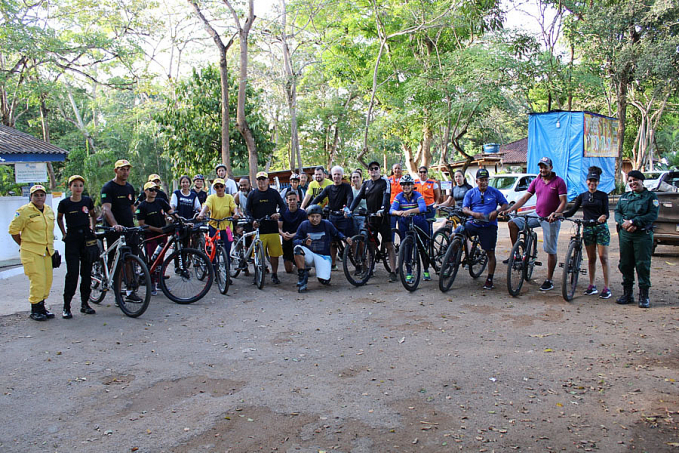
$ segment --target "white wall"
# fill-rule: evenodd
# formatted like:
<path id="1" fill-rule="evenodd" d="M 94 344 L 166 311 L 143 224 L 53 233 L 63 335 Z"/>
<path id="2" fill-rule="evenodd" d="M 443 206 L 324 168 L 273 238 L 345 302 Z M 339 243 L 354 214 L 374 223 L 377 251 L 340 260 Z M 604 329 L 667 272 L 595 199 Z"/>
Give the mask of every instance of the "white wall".
<path id="1" fill-rule="evenodd" d="M 13 261 L 18 261 L 20 257 L 19 252 L 19 247 L 8 233 L 9 225 L 14 216 L 17 209 L 30 201 L 27 197 L 8 196 L 10 197 L 0 197 L 0 263 L 7 263 Z M 61 234 L 55 222 L 55 247 L 63 256 L 64 252 L 64 244 L 61 240 Z M 53 198 L 52 194 L 48 194 L 45 202 L 51 205 L 56 217 L 58 203 L 63 197 Z"/>

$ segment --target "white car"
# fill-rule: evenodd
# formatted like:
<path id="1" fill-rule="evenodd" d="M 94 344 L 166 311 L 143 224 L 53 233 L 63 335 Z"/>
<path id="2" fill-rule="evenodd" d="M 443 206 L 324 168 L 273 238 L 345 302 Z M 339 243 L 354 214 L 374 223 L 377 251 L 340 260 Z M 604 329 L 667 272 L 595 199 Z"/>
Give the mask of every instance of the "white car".
<path id="1" fill-rule="evenodd" d="M 492 176 L 489 181 L 489 185 L 501 191 L 511 207 L 520 198 L 525 194 L 530 184 L 539 175 L 535 174 L 520 173 L 522 174 L 497 174 Z M 531 212 L 535 210 L 536 198 L 535 196 L 529 199 L 517 212 L 521 213 Z"/>
<path id="2" fill-rule="evenodd" d="M 646 171 L 643 172 L 645 179 L 643 182 L 645 188 L 649 190 L 654 190 L 658 188 L 663 178 L 670 171 Z M 631 190 L 628 184 L 626 184 L 626 192 L 632 191 Z"/>

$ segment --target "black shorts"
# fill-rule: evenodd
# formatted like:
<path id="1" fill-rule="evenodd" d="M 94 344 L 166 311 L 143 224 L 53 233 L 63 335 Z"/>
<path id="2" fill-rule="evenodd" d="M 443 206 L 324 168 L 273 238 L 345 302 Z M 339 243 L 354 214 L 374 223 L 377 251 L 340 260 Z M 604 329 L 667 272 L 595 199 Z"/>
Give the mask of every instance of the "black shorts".
<path id="1" fill-rule="evenodd" d="M 391 228 L 391 220 L 389 215 L 384 215 L 381 217 L 376 217 L 368 218 L 367 222 L 371 230 L 375 232 L 379 233 L 381 242 L 393 242 Z"/>
<path id="2" fill-rule="evenodd" d="M 292 239 L 288 241 L 282 239 L 283 260 L 286 261 L 294 262 L 294 255 L 293 251 L 294 247 L 293 244 L 294 240 Z"/>

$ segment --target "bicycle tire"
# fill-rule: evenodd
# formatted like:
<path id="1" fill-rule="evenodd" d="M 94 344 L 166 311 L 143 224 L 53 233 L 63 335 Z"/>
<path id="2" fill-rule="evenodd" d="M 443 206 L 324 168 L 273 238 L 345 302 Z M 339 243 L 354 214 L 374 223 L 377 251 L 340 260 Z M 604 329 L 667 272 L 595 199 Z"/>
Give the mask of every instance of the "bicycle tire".
<path id="1" fill-rule="evenodd" d="M 389 273 L 393 272 L 393 271 L 390 265 L 389 259 L 389 255 L 385 245 L 383 241 L 380 245 L 380 249 L 379 251 L 381 259 L 386 271 Z"/>
<path id="2" fill-rule="evenodd" d="M 421 276 L 421 265 L 418 248 L 413 236 L 406 236 L 406 237 L 401 244 L 398 257 L 398 269 L 401 282 L 405 289 L 411 292 L 415 291 L 418 287 Z M 407 278 L 409 274 L 413 279 L 409 282 Z M 408 267 L 410 263 L 410 273 L 408 273 Z"/>
<path id="3" fill-rule="evenodd" d="M 180 250 L 176 250 L 165 259 L 161 267 L 160 272 L 161 277 L 159 281 L 161 289 L 167 298 L 178 304 L 189 304 L 197 301 L 206 295 L 212 286 L 214 278 L 214 274 L 210 265 L 209 259 L 205 253 L 195 249 L 185 248 Z M 198 279 L 193 268 L 198 266 L 205 270 L 205 274 L 202 279 Z M 174 266 L 174 274 L 168 279 L 163 277 L 171 275 L 171 264 L 175 263 L 174 259 L 178 259 L 179 267 Z"/>
<path id="4" fill-rule="evenodd" d="M 100 304 L 106 296 L 106 290 L 103 289 L 105 285 L 105 278 L 103 270 L 104 263 L 101 259 L 97 259 L 92 265 L 91 280 L 91 290 L 89 298 L 89 301 L 96 304 Z"/>
<path id="5" fill-rule="evenodd" d="M 135 318 L 143 314 L 148 307 L 151 295 L 152 283 L 148 269 L 142 259 L 135 255 L 130 254 L 126 254 L 120 262 L 116 271 L 114 282 L 114 293 L 116 297 L 116 301 L 123 313 L 127 316 Z M 132 294 L 136 296 L 139 300 L 130 299 Z M 125 294 L 127 291 L 131 291 L 131 295 Z M 140 294 L 143 290 L 144 294 Z"/>
<path id="6" fill-rule="evenodd" d="M 488 257 L 486 251 L 482 249 L 480 245 L 478 236 L 472 237 L 472 244 L 471 249 L 469 253 L 468 260 L 468 268 L 470 276 L 474 279 L 477 279 L 482 274 L 486 267 L 488 262 Z"/>
<path id="7" fill-rule="evenodd" d="M 264 286 L 265 282 L 265 272 L 266 267 L 264 251 L 263 243 L 258 239 L 255 244 L 254 251 L 255 284 L 260 291 Z"/>
<path id="8" fill-rule="evenodd" d="M 359 235 L 352 237 L 352 245 L 345 247 L 343 258 L 343 270 L 348 282 L 352 285 L 358 287 L 366 284 L 370 277 L 374 268 L 375 258 L 373 250 L 367 243 L 365 235 Z"/>
<path id="9" fill-rule="evenodd" d="M 230 255 L 231 260 L 230 265 L 230 276 L 235 279 L 240 273 L 243 267 L 243 266 L 247 266 L 247 262 L 245 258 L 245 254 L 244 243 L 241 236 L 234 235 L 234 239 Z"/>
<path id="10" fill-rule="evenodd" d="M 228 256 L 225 249 L 220 245 L 217 246 L 214 265 L 215 275 L 220 276 L 215 280 L 217 280 L 219 292 L 222 294 L 228 293 L 230 276 Z"/>
<path id="11" fill-rule="evenodd" d="M 400 233 L 400 230 L 397 228 L 392 228 L 393 236 L 393 243 L 395 254 L 395 256 L 398 256 L 398 254 L 402 240 Z M 388 259 L 388 255 L 384 255 L 387 256 Z"/>
<path id="12" fill-rule="evenodd" d="M 514 245 L 510 254 L 507 271 L 507 285 L 509 294 L 516 298 L 519 295 L 524 281 L 526 258 L 525 244 L 524 244 L 523 240 L 518 240 Z"/>
<path id="13" fill-rule="evenodd" d="M 581 248 L 576 240 L 572 240 L 569 245 L 563 269 L 562 284 L 562 296 L 568 303 L 572 300 L 576 291 L 579 277 L 582 252 Z"/>
<path id="14" fill-rule="evenodd" d="M 463 249 L 463 245 L 462 241 L 459 237 L 455 237 L 446 252 L 443 259 L 439 276 L 439 290 L 445 293 L 452 287 L 460 265 Z"/>
<path id="15" fill-rule="evenodd" d="M 434 252 L 433 266 L 436 273 L 439 273 L 442 265 L 443 258 L 450 244 L 451 240 L 449 236 L 443 231 L 439 228 L 434 235 L 432 240 L 433 242 L 433 254 Z"/>
<path id="16" fill-rule="evenodd" d="M 531 241 L 529 246 L 529 250 L 526 251 L 526 265 L 524 271 L 524 281 L 530 281 L 532 277 L 534 271 L 535 265 L 537 258 L 537 234 L 533 231 L 531 234 Z"/>

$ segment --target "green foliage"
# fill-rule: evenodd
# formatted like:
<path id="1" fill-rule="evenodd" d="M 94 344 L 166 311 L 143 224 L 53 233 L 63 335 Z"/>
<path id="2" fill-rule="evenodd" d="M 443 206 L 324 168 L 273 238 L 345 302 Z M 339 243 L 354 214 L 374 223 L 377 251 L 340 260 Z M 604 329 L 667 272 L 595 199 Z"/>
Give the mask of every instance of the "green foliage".
<path id="1" fill-rule="evenodd" d="M 159 132 L 175 178 L 182 174 L 203 173 L 208 174 L 212 173 L 215 165 L 221 161 L 221 90 L 219 69 L 214 65 L 209 65 L 199 71 L 194 69 L 191 77 L 178 83 L 174 91 L 174 97 L 165 99 L 165 108 L 153 116 L 159 127 Z M 259 156 L 259 164 L 263 166 L 273 149 L 273 144 L 269 139 L 268 124 L 261 112 L 258 91 L 248 87 L 246 101 L 247 122 L 253 133 Z M 230 148 L 234 174 L 248 174 L 248 154 L 245 142 L 235 125 L 237 102 L 237 82 L 230 79 L 229 102 L 230 126 Z"/>
<path id="2" fill-rule="evenodd" d="M 22 189 L 21 191 L 22 184 L 15 183 L 14 166 L 12 165 L 0 165 L 0 196 L 8 196 L 12 195 L 14 196 L 21 195 Z"/>

